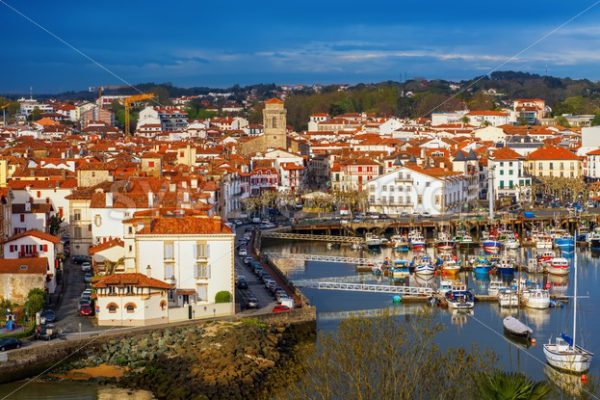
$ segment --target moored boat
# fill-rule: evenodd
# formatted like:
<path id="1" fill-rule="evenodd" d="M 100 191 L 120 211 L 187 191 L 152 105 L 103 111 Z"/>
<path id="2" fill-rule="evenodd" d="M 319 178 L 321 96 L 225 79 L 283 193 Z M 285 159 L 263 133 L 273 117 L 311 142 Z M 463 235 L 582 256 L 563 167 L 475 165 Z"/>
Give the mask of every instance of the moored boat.
<path id="1" fill-rule="evenodd" d="M 368 248 L 372 249 L 376 249 L 380 248 L 383 242 L 381 238 L 381 237 L 378 236 L 374 234 L 368 233 L 365 238 L 365 242 Z"/>
<path id="2" fill-rule="evenodd" d="M 394 251 L 401 252 L 405 252 L 409 251 L 410 247 L 410 243 L 407 238 L 401 235 L 395 235 L 391 237 L 391 241 L 393 246 Z"/>
<path id="3" fill-rule="evenodd" d="M 441 251 L 449 251 L 453 249 L 455 245 L 455 242 L 450 236 L 447 232 L 440 232 L 437 239 L 435 243 L 436 248 Z"/>
<path id="4" fill-rule="evenodd" d="M 516 291 L 510 288 L 503 288 L 499 290 L 497 296 L 500 307 L 519 307 L 519 300 L 518 295 Z"/>
<path id="5" fill-rule="evenodd" d="M 523 302 L 525 306 L 529 308 L 540 309 L 545 309 L 549 308 L 550 304 L 550 298 L 549 291 L 544 289 L 528 289 L 523 291 L 522 296 Z"/>
<path id="6" fill-rule="evenodd" d="M 600 250 L 600 228 L 595 228 L 594 231 L 589 234 L 588 239 L 591 249 L 598 250 Z"/>
<path id="7" fill-rule="evenodd" d="M 550 261 L 546 268 L 548 273 L 555 275 L 568 275 L 570 269 L 569 264 L 567 259 L 563 257 L 553 257 Z"/>
<path id="8" fill-rule="evenodd" d="M 502 245 L 500 241 L 493 239 L 487 239 L 482 242 L 482 246 L 485 252 L 488 253 L 494 254 L 498 253 Z"/>
<path id="9" fill-rule="evenodd" d="M 472 236 L 468 234 L 464 231 L 458 231 L 454 239 L 455 242 L 458 246 L 463 247 L 468 247 L 473 245 L 474 243 Z"/>
<path id="10" fill-rule="evenodd" d="M 473 269 L 476 274 L 488 274 L 492 267 L 491 263 L 486 258 L 480 257 L 474 262 Z"/>
<path id="11" fill-rule="evenodd" d="M 410 264 L 408 260 L 399 259 L 395 259 L 397 260 L 394 260 L 393 265 L 390 270 L 392 278 L 396 279 L 403 278 L 409 275 L 410 275 Z"/>
<path id="12" fill-rule="evenodd" d="M 515 262 L 512 260 L 505 257 L 503 257 L 497 264 L 496 262 L 496 267 L 497 271 L 503 274 L 510 274 L 514 273 L 515 267 Z"/>
<path id="13" fill-rule="evenodd" d="M 554 239 L 554 242 L 556 246 L 557 247 L 563 251 L 571 251 L 574 249 L 575 245 L 574 238 L 570 235 L 566 234 L 561 236 Z"/>
<path id="14" fill-rule="evenodd" d="M 446 292 L 444 296 L 449 308 L 453 309 L 462 310 L 468 310 L 474 307 L 474 294 L 463 285 L 459 286 L 455 286 L 450 290 Z"/>
<path id="15" fill-rule="evenodd" d="M 528 341 L 531 340 L 531 336 L 533 335 L 533 330 L 529 327 L 517 319 L 511 316 L 508 316 L 503 319 L 503 326 L 506 333 L 511 335 L 517 338 L 524 339 Z"/>

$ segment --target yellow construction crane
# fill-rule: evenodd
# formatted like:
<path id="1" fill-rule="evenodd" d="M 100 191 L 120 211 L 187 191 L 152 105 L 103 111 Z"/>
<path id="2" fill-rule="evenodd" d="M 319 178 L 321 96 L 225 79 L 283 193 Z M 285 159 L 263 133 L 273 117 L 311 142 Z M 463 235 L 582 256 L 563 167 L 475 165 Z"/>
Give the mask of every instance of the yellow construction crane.
<path id="1" fill-rule="evenodd" d="M 141 94 L 129 96 L 124 99 L 125 115 L 125 135 L 126 137 L 130 135 L 130 108 L 133 103 L 145 100 L 154 99 L 155 95 L 154 93 L 141 93 Z"/>

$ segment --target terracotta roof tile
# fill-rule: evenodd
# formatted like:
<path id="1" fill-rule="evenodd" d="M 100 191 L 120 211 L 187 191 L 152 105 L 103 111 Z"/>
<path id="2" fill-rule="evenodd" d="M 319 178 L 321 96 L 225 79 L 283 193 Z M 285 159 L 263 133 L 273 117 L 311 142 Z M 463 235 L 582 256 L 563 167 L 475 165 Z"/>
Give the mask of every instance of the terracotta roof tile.
<path id="1" fill-rule="evenodd" d="M 133 286 L 150 288 L 163 289 L 167 290 L 172 288 L 172 285 L 166 283 L 139 273 L 125 273 L 121 274 L 113 274 L 100 277 L 94 280 L 93 285 L 94 288 L 104 288 L 108 286 Z"/>

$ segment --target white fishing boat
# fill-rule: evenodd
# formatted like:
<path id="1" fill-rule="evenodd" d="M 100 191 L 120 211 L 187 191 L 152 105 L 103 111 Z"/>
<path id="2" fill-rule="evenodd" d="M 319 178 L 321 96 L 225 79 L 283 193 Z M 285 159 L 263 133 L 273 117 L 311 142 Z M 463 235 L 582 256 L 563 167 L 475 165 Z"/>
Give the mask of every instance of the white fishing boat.
<path id="1" fill-rule="evenodd" d="M 374 234 L 368 233 L 365 238 L 365 242 L 368 248 L 377 248 L 381 247 L 382 243 L 383 243 L 382 238 Z"/>
<path id="2" fill-rule="evenodd" d="M 578 298 L 577 269 L 577 253 L 575 250 L 574 255 L 574 285 L 573 308 L 573 333 L 571 338 L 563 334 L 555 339 L 554 343 L 550 342 L 543 345 L 544 352 L 547 361 L 552 367 L 574 373 L 582 373 L 588 371 L 591 365 L 593 354 L 586 350 L 576 344 L 577 332 L 577 302 Z"/>
<path id="3" fill-rule="evenodd" d="M 524 305 L 529 308 L 540 309 L 545 309 L 549 308 L 550 304 L 550 295 L 548 290 L 542 289 L 527 289 L 522 292 L 522 297 Z"/>
<path id="4" fill-rule="evenodd" d="M 441 295 L 445 295 L 446 292 L 450 291 L 454 287 L 455 283 L 454 281 L 442 279 L 440 282 L 440 285 L 438 290 Z"/>
<path id="5" fill-rule="evenodd" d="M 415 266 L 415 274 L 422 275 L 433 275 L 435 272 L 435 267 L 429 262 L 423 262 Z"/>
<path id="6" fill-rule="evenodd" d="M 491 296 L 497 296 L 500 289 L 504 288 L 506 286 L 504 282 L 501 280 L 496 278 L 492 278 L 488 286 L 488 294 Z"/>
<path id="7" fill-rule="evenodd" d="M 519 307 L 519 300 L 518 296 L 517 291 L 510 288 L 503 288 L 498 291 L 498 300 L 500 307 Z"/>
<path id="8" fill-rule="evenodd" d="M 533 236 L 533 241 L 535 244 L 536 249 L 552 249 L 553 247 L 553 239 L 550 235 L 543 233 L 535 233 Z"/>
<path id="9" fill-rule="evenodd" d="M 449 309 L 464 310 L 468 310 L 474 308 L 474 294 L 463 285 L 454 285 L 452 289 L 446 292 L 444 296 L 448 305 Z"/>
<path id="10" fill-rule="evenodd" d="M 517 249 L 521 246 L 520 245 L 519 241 L 515 238 L 513 237 L 514 238 L 510 238 L 504 241 L 503 245 L 506 249 L 511 250 Z"/>
<path id="11" fill-rule="evenodd" d="M 568 260 L 563 257 L 553 257 L 550 261 L 546 268 L 549 274 L 558 275 L 568 275 L 570 270 Z"/>

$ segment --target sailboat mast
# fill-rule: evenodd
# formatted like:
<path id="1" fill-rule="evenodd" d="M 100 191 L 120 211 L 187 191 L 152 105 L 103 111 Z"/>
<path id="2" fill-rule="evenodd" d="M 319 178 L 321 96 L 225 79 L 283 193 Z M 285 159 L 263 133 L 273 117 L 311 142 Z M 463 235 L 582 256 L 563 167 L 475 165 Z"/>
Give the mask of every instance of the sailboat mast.
<path id="1" fill-rule="evenodd" d="M 577 217 L 575 223 L 576 223 L 574 235 L 573 239 L 574 243 L 574 297 L 573 320 L 573 350 L 576 351 L 576 340 L 577 318 L 577 310 L 578 282 L 578 278 L 577 255 L 577 250 L 576 246 L 577 242 L 576 243 L 577 237 Z"/>

